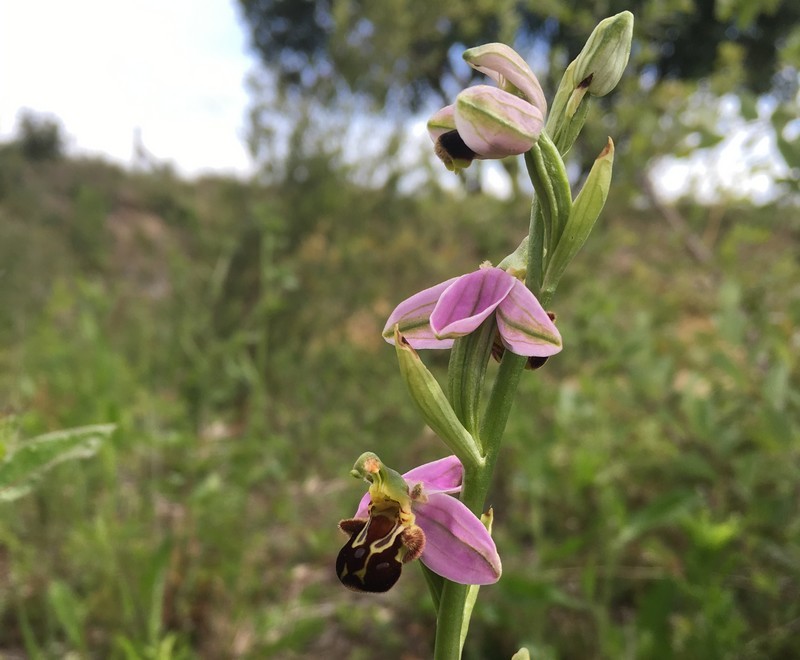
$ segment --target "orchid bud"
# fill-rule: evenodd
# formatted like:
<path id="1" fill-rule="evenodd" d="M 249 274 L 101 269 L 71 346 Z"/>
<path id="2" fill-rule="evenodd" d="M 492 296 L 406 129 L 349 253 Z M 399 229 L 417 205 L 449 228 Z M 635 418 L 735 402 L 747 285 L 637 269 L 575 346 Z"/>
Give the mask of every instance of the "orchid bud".
<path id="1" fill-rule="evenodd" d="M 523 97 L 538 108 L 542 114 L 546 114 L 547 104 L 542 88 L 536 76 L 522 57 L 510 47 L 501 43 L 491 43 L 466 50 L 463 54 L 463 58 L 470 66 L 493 79 L 503 90 Z"/>
<path id="2" fill-rule="evenodd" d="M 466 145 L 481 158 L 497 159 L 520 154 L 530 150 L 537 141 L 544 124 L 543 114 L 536 106 L 521 98 L 497 88 L 484 85 L 478 85 L 462 91 L 456 99 L 455 121 L 458 134 Z"/>
<path id="3" fill-rule="evenodd" d="M 631 46 L 633 26 L 633 15 L 627 10 L 616 15 L 605 19 L 599 23 L 590 36 L 586 44 L 575 61 L 574 79 L 577 84 L 587 86 L 588 93 L 594 96 L 605 96 L 617 85 L 628 62 Z"/>

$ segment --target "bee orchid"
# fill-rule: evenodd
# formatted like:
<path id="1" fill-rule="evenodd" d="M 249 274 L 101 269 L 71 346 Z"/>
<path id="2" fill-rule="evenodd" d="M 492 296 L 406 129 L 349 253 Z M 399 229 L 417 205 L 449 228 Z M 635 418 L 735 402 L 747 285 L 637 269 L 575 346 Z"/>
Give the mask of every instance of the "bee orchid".
<path id="1" fill-rule="evenodd" d="M 434 143 L 434 151 L 448 169 L 455 171 L 468 167 L 473 159 L 498 159 L 527 152 L 535 145 L 543 128 L 547 105 L 538 79 L 520 55 L 504 44 L 492 43 L 465 51 L 463 56 L 469 65 L 493 79 L 500 87 L 479 85 L 465 89 L 457 96 L 454 104 L 446 106 L 434 114 L 428 122 L 429 135 Z"/>
<path id="2" fill-rule="evenodd" d="M 400 335 L 415 349 L 451 348 L 455 338 L 467 335 L 476 330 L 485 319 L 495 313 L 500 340 L 503 347 L 518 355 L 527 356 L 547 357 L 559 352 L 562 347 L 561 337 L 553 321 L 530 290 L 518 279 L 502 269 L 485 264 L 476 271 L 446 281 L 416 294 L 399 304 L 390 316 L 383 331 L 386 342 L 395 343 L 394 330 L 396 325 Z"/>
<path id="3" fill-rule="evenodd" d="M 354 518 L 341 521 L 340 528 L 351 537 L 337 556 L 336 569 L 340 582 L 355 591 L 384 592 L 391 588 L 399 578 L 404 564 L 418 558 L 430 569 L 449 580 L 464 584 L 492 584 L 501 576 L 501 563 L 494 541 L 481 521 L 461 502 L 450 494 L 460 492 L 464 469 L 455 455 L 419 466 L 402 475 L 385 466 L 374 453 L 365 453 L 356 462 L 352 474 L 370 483 L 369 491 L 362 499 Z"/>

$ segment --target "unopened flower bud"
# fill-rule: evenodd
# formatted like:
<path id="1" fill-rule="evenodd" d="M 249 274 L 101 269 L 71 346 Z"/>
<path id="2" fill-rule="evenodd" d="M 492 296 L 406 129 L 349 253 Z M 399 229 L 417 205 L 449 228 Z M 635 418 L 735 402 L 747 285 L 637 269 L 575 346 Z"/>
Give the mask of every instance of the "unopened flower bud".
<path id="1" fill-rule="evenodd" d="M 594 30 L 575 62 L 574 80 L 577 85 L 586 87 L 589 94 L 596 96 L 605 96 L 617 85 L 628 62 L 631 46 L 633 26 L 633 15 L 627 10 L 600 22 Z"/>

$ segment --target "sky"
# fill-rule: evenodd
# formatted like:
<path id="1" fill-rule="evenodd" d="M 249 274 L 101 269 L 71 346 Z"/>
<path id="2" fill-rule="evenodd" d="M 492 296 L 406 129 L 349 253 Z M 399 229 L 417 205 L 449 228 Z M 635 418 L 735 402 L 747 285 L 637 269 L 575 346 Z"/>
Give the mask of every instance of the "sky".
<path id="1" fill-rule="evenodd" d="M 0 5 L 0 142 L 14 136 L 20 111 L 24 109 L 57 117 L 65 131 L 69 153 L 99 155 L 127 166 L 133 165 L 134 137 L 138 132 L 146 149 L 159 161 L 172 163 L 181 175 L 189 177 L 212 173 L 248 176 L 253 170 L 245 144 L 245 122 L 249 100 L 244 81 L 257 64 L 255 56 L 248 53 L 245 30 L 239 18 L 237 0 L 1 0 Z M 745 131 L 743 126 L 732 126 L 731 137 L 713 150 L 688 160 L 667 159 L 656 167 L 657 186 L 668 200 L 691 191 L 706 202 L 723 190 L 762 202 L 774 194 L 775 148 L 767 132 Z M 511 190 L 499 174 L 486 188 L 502 196 Z M 424 129 L 413 133 L 413 138 L 428 144 Z"/>
<path id="2" fill-rule="evenodd" d="M 3 0 L 0 4 L 0 141 L 14 135 L 21 108 L 58 117 L 66 135 L 70 153 L 98 154 L 127 166 L 132 164 L 134 134 L 138 130 L 145 148 L 160 160 L 172 162 L 184 177 L 212 172 L 246 175 L 252 170 L 244 139 L 248 95 L 245 88 L 246 75 L 257 63 L 247 52 L 246 37 L 234 0 L 121 0 Z"/>

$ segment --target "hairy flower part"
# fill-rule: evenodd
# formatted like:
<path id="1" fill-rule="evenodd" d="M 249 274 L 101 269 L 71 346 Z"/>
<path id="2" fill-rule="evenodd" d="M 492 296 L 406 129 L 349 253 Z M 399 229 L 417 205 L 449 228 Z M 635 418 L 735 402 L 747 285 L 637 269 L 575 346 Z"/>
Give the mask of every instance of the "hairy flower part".
<path id="1" fill-rule="evenodd" d="M 367 453 L 359 459 L 353 472 L 370 481 L 370 489 L 362 499 L 354 518 L 341 521 L 340 528 L 351 536 L 338 555 L 336 565 L 337 575 L 344 585 L 357 591 L 385 592 L 400 578 L 403 564 L 418 558 L 429 568 L 449 580 L 464 584 L 491 584 L 499 579 L 502 569 L 494 541 L 483 523 L 461 502 L 448 493 L 460 492 L 464 468 L 454 455 L 416 467 L 402 476 L 382 465 L 375 454 Z M 358 469 L 367 459 L 379 468 L 373 472 Z M 399 493 L 397 476 L 402 480 L 403 487 Z"/>
<path id="2" fill-rule="evenodd" d="M 382 334 L 387 342 L 394 343 L 394 327 L 414 349 L 446 349 L 452 347 L 455 338 L 465 336 L 476 330 L 490 315 L 495 314 L 499 338 L 503 346 L 513 353 L 523 356 L 547 357 L 558 353 L 562 348 L 561 336 L 553 321 L 530 290 L 519 280 L 502 269 L 485 265 L 476 271 L 444 282 L 415 294 L 398 305 L 388 319 Z"/>
<path id="3" fill-rule="evenodd" d="M 434 151 L 449 170 L 458 171 L 469 166 L 473 159 L 498 159 L 527 152 L 535 145 L 542 130 L 547 107 L 543 92 L 537 78 L 519 55 L 506 45 L 495 43 L 467 50 L 463 57 L 473 68 L 484 73 L 497 82 L 499 87 L 480 85 L 466 89 L 457 96 L 456 102 L 437 111 L 428 122 L 429 135 L 434 143 Z"/>

